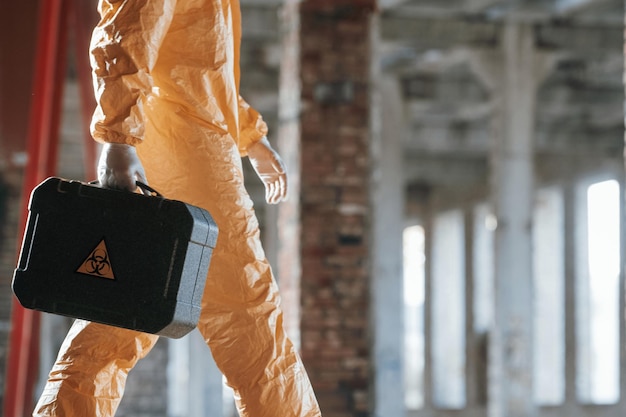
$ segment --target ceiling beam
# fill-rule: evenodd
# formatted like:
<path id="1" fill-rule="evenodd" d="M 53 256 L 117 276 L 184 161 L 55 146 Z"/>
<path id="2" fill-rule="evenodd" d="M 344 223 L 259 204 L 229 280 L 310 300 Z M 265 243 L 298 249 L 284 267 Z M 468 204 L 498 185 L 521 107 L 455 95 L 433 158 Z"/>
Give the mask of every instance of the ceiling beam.
<path id="1" fill-rule="evenodd" d="M 503 0 L 466 0 L 464 8 L 467 12 L 471 13 L 482 12 L 489 8 L 493 7 L 503 2 Z"/>
<path id="2" fill-rule="evenodd" d="M 382 41 L 399 43 L 403 46 L 410 47 L 417 51 L 425 51 L 433 49 L 447 49 L 453 47 L 465 46 L 481 48 L 497 47 L 501 38 L 501 32 L 504 25 L 503 21 L 495 21 L 449 17 L 437 19 L 418 17 L 409 17 L 395 14 L 384 14 L 380 24 Z M 537 48 L 551 51 L 560 50 L 583 52 L 595 55 L 608 51 L 622 50 L 623 46 L 623 25 L 577 24 L 572 21 L 538 23 L 534 25 Z"/>
<path id="3" fill-rule="evenodd" d="M 478 157 L 474 157 L 447 155 L 431 155 L 410 153 L 406 155 L 405 164 L 405 179 L 407 184 L 418 183 L 439 186 L 464 185 L 480 183 L 484 183 L 488 177 L 488 171 L 487 154 Z"/>
<path id="4" fill-rule="evenodd" d="M 436 19 L 421 17 L 410 17 L 393 13 L 382 16 L 380 28 L 383 41 L 398 42 L 404 45 L 409 45 L 418 50 L 449 48 L 453 46 L 466 45 L 495 46 L 498 42 L 501 24 L 484 20 L 473 20 L 450 17 Z"/>
<path id="5" fill-rule="evenodd" d="M 535 30 L 536 41 L 539 49 L 560 50 L 583 52 L 592 55 L 597 55 L 609 51 L 620 51 L 623 49 L 624 35 L 624 30 L 623 26 L 587 25 L 568 23 L 560 24 L 548 24 L 538 25 Z"/>
<path id="6" fill-rule="evenodd" d="M 576 13 L 581 12 L 600 5 L 604 5 L 610 3 L 615 3 L 615 0 L 556 0 L 555 8 L 558 13 L 563 14 Z"/>

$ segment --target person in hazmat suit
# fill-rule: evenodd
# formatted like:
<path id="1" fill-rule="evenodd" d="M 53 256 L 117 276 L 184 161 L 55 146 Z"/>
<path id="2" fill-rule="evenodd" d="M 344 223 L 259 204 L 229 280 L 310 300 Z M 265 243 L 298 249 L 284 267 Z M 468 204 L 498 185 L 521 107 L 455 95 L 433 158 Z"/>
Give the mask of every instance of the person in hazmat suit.
<path id="1" fill-rule="evenodd" d="M 249 196 L 244 188 L 241 157 L 247 155 L 266 188 L 266 201 L 278 203 L 286 197 L 286 179 L 281 159 L 266 139 L 266 126 L 259 114 L 239 96 L 239 47 L 241 28 L 239 0 L 100 0 L 98 8 L 101 18 L 93 33 L 90 49 L 97 105 L 92 122 L 92 135 L 104 144 L 98 167 L 98 176 L 102 186 L 134 190 L 136 180 L 149 180 L 151 185 L 168 197 L 204 208 L 211 213 L 219 228 L 219 235 L 209 269 L 198 326 L 227 382 L 233 388 L 240 415 L 246 417 L 315 417 L 321 415 L 314 393 L 298 353 L 284 332 L 278 289 L 260 243 L 258 225 Z M 122 397 L 127 374 L 139 360 L 147 354 L 157 341 L 154 335 L 77 320 L 68 333 L 34 412 L 33 416 L 98 417 L 113 416 Z"/>

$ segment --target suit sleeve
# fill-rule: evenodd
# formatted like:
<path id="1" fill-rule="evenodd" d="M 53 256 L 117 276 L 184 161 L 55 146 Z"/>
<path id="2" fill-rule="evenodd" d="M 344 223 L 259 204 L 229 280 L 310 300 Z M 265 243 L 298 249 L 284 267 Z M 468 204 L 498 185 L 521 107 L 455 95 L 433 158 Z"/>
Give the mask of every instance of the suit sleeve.
<path id="1" fill-rule="evenodd" d="M 94 87 L 97 106 L 92 119 L 91 128 L 92 135 L 98 142 L 113 143 L 124 143 L 134 145 L 142 141 L 144 136 L 144 125 L 143 102 L 152 89 L 152 81 L 151 72 L 157 59 L 160 46 L 171 22 L 174 11 L 175 0 L 100 0 L 98 8 L 101 18 L 93 33 L 90 48 Z"/>
<path id="2" fill-rule="evenodd" d="M 253 108 L 239 95 L 239 124 L 240 128 L 239 139 L 239 150 L 241 155 L 243 156 L 247 155 L 247 149 L 253 144 L 257 142 L 267 135 L 268 131 L 267 125 L 260 114 Z"/>

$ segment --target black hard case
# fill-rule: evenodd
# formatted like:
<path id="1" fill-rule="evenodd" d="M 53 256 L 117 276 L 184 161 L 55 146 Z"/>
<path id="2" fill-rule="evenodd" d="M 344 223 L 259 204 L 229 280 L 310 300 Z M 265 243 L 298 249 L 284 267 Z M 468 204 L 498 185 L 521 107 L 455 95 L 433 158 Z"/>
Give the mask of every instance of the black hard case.
<path id="1" fill-rule="evenodd" d="M 101 188 L 97 186 L 53 177 L 36 186 L 31 195 L 28 220 L 17 269 L 14 274 L 12 288 L 23 307 L 175 338 L 182 337 L 196 326 L 199 317 L 201 300 L 211 256 L 218 234 L 217 226 L 207 211 L 185 203 L 160 197 Z"/>

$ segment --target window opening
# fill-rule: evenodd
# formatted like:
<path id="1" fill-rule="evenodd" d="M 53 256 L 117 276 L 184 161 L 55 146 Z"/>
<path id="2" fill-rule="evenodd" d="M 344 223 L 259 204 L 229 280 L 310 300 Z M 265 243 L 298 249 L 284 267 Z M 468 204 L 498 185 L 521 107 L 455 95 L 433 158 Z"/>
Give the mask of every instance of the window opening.
<path id="1" fill-rule="evenodd" d="M 579 235 L 579 255 L 577 291 L 577 354 L 578 368 L 577 383 L 578 395 L 581 401 L 592 404 L 612 404 L 618 402 L 620 386 L 619 379 L 620 366 L 619 353 L 619 284 L 620 262 L 620 196 L 619 183 L 613 179 L 593 184 L 587 188 L 582 210 L 586 221 L 578 222 L 584 228 Z"/>
<path id="2" fill-rule="evenodd" d="M 481 204 L 475 207 L 474 216 L 473 256 L 474 260 L 473 268 L 474 302 L 473 308 L 474 314 L 474 321 L 473 326 L 476 333 L 486 336 L 493 322 L 494 306 L 494 239 L 495 221 L 488 204 Z"/>
<path id="3" fill-rule="evenodd" d="M 496 221 L 489 204 L 483 203 L 476 206 L 473 211 L 472 246 L 473 268 L 472 274 L 473 296 L 473 326 L 475 349 L 474 359 L 476 363 L 474 367 L 474 379 L 476 399 L 481 405 L 488 402 L 488 353 L 489 333 L 492 328 L 494 317 L 494 305 L 495 301 L 494 288 L 494 233 L 496 226 Z"/>
<path id="4" fill-rule="evenodd" d="M 424 367 L 425 363 L 424 338 L 425 262 L 425 233 L 423 227 L 417 225 L 408 227 L 403 231 L 403 268 L 405 319 L 405 405 L 408 410 L 416 410 L 422 408 L 424 404 Z"/>

